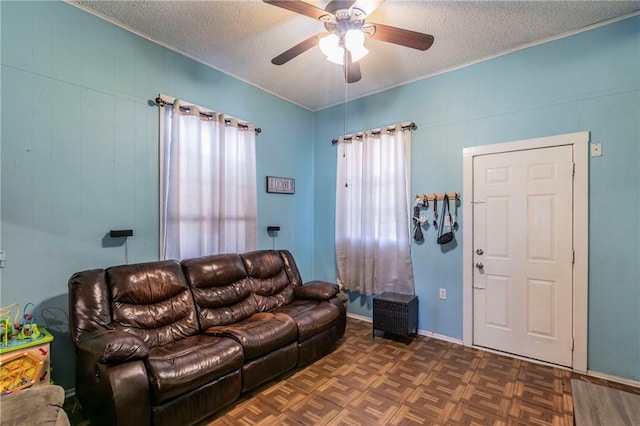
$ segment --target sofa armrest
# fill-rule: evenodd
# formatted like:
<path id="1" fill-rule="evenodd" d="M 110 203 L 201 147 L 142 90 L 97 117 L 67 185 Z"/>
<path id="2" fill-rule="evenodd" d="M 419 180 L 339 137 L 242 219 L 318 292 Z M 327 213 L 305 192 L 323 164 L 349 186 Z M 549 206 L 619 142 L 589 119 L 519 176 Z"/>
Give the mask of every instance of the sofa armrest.
<path id="1" fill-rule="evenodd" d="M 102 425 L 135 426 L 148 426 L 152 424 L 152 415 L 151 392 L 149 385 L 150 378 L 147 373 L 144 360 L 139 360 L 114 364 L 100 363 L 94 355 L 85 351 L 80 351 L 77 358 L 76 371 L 76 396 L 82 407 L 83 413 L 91 419 L 91 424 Z"/>
<path id="2" fill-rule="evenodd" d="M 117 330 L 100 330 L 82 335 L 77 344 L 78 348 L 82 351 L 92 354 L 98 362 L 108 364 L 115 364 L 138 360 L 143 360 L 147 358 L 149 354 L 149 349 L 142 339 L 130 333 Z"/>
<path id="3" fill-rule="evenodd" d="M 329 300 L 338 294 L 339 290 L 338 285 L 323 281 L 311 281 L 302 286 L 296 287 L 294 291 L 295 297 L 298 299 L 303 299 L 323 301 Z"/>

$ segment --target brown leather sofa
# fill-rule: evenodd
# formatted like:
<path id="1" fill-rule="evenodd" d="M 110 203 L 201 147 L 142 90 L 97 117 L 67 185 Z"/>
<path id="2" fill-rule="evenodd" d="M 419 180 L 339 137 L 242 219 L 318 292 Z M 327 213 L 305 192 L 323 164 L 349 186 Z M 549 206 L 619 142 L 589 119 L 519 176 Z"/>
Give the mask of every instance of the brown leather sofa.
<path id="1" fill-rule="evenodd" d="M 70 332 L 77 351 L 76 380 L 76 395 L 92 424 L 121 425 L 183 425 L 196 423 L 236 400 L 240 394 L 295 368 L 309 363 L 327 353 L 344 334 L 347 310 L 337 296 L 337 285 L 315 280 L 304 285 L 292 255 L 287 251 L 264 250 L 241 254 L 225 254 L 178 261 L 162 261 L 85 271 L 74 274 L 69 281 Z"/>

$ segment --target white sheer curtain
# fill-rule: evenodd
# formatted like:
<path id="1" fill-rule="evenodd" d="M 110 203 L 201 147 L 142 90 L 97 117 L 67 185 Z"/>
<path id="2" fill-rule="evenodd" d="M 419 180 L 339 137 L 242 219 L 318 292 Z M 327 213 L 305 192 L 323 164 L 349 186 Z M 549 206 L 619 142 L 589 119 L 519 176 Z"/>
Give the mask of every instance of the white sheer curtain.
<path id="1" fill-rule="evenodd" d="M 369 295 L 389 291 L 407 294 L 414 294 L 414 282 L 410 248 L 409 207 L 409 195 L 411 132 L 399 125 L 392 129 L 384 128 L 378 133 L 369 130 L 360 137 L 353 137 L 351 141 L 340 140 L 337 151 L 336 216 L 335 238 L 338 278 L 348 290 Z"/>
<path id="2" fill-rule="evenodd" d="M 209 254 L 243 252 L 257 249 L 257 206 L 255 132 L 253 125 L 248 124 L 246 129 L 238 127 L 237 120 L 226 117 L 222 114 L 208 111 L 203 115 L 198 107 L 181 105 L 181 100 L 175 100 L 172 108 L 169 104 L 161 110 L 161 172 L 160 259 L 185 259 Z"/>

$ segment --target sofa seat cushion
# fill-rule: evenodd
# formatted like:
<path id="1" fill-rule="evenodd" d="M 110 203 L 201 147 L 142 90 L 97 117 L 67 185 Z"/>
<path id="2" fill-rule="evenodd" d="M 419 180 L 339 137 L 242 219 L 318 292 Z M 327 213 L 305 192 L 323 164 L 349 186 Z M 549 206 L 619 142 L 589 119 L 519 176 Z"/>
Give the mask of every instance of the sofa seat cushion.
<path id="1" fill-rule="evenodd" d="M 291 303 L 276 309 L 271 312 L 284 314 L 292 318 L 296 323 L 298 330 L 298 341 L 302 342 L 315 335 L 330 328 L 335 325 L 340 315 L 340 311 L 334 304 L 325 301 L 307 300 L 296 300 Z"/>
<path id="2" fill-rule="evenodd" d="M 203 335 L 196 335 L 152 348 L 146 363 L 150 378 L 150 384 L 156 403 L 160 403 L 187 392 L 236 370 L 240 369 L 244 360 L 242 347 L 232 339 Z"/>
<path id="3" fill-rule="evenodd" d="M 282 314 L 265 312 L 263 313 L 257 313 L 246 319 L 237 323 L 228 325 L 211 327 L 206 330 L 206 333 L 214 335 L 233 338 L 243 346 L 245 360 L 253 359 L 286 345 L 296 340 L 298 336 L 298 330 L 295 322 L 289 316 Z"/>

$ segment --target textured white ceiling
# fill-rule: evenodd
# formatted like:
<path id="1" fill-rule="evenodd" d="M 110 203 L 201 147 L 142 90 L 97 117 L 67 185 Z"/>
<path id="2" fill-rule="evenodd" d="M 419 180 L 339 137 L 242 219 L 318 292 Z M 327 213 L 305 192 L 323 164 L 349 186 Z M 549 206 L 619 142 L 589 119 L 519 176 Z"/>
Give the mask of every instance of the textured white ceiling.
<path id="1" fill-rule="evenodd" d="M 586 27 L 640 11 L 640 1 L 458 1 L 386 0 L 367 18 L 367 22 L 380 23 L 432 34 L 436 41 L 428 51 L 420 51 L 370 39 L 364 43 L 371 53 L 360 61 L 362 78 L 359 82 L 345 85 L 341 66 L 327 62 L 317 46 L 281 66 L 271 65 L 271 59 L 301 41 L 323 30 L 323 24 L 310 18 L 255 0 L 164 1 L 152 0 L 84 1 L 68 0 L 69 3 L 224 72 L 311 110 L 316 110 L 412 81 L 569 33 Z M 307 0 L 323 9 L 329 1 Z"/>

